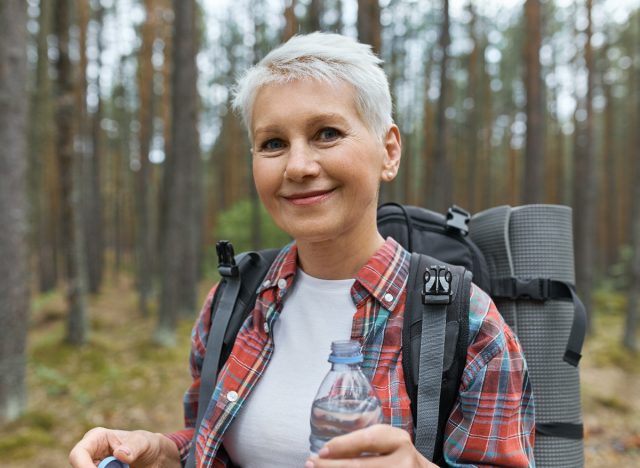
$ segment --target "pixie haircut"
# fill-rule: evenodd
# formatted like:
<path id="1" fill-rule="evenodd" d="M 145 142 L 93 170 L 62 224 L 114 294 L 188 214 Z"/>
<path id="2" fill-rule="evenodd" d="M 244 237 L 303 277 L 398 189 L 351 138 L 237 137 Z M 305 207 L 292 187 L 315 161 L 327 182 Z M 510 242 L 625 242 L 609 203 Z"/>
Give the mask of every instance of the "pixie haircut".
<path id="1" fill-rule="evenodd" d="M 359 42 L 349 37 L 332 33 L 315 32 L 310 34 L 293 36 L 290 40 L 273 50 L 257 64 L 249 69 L 240 77 L 234 90 L 233 108 L 240 112 L 244 123 L 250 134 L 253 108 L 259 89 L 267 84 L 282 83 L 303 79 L 314 79 L 333 84 L 344 82 L 351 84 L 355 90 L 355 103 L 356 109 L 366 126 L 382 140 L 392 124 L 392 104 L 387 77 L 380 65 L 383 61 L 373 53 L 370 46 Z"/>

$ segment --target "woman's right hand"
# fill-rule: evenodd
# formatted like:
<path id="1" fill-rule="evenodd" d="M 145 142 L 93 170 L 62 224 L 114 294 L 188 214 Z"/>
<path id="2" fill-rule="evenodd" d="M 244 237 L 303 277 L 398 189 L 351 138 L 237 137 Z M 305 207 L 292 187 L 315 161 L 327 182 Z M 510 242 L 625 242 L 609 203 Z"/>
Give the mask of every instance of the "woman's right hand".
<path id="1" fill-rule="evenodd" d="M 181 467 L 178 449 L 172 441 L 161 434 L 138 430 L 134 431 L 113 430 L 102 428 L 94 428 L 87 432 L 81 441 L 76 444 L 69 454 L 69 460 L 73 468 L 95 468 L 100 460 L 112 455 L 134 468 L 148 468 Z"/>

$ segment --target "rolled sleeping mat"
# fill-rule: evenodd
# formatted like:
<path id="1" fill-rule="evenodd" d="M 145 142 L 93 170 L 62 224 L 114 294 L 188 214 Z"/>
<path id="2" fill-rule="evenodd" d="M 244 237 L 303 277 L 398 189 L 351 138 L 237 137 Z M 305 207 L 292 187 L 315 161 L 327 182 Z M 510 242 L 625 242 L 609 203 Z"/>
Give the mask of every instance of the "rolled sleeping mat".
<path id="1" fill-rule="evenodd" d="M 571 209 L 565 206 L 553 205 L 527 205 L 518 207 L 502 206 L 483 211 L 473 216 L 470 223 L 470 236 L 486 257 L 492 284 L 491 294 L 500 312 L 519 338 L 528 364 L 535 402 L 536 424 L 536 438 L 534 451 L 537 467 L 580 467 L 584 465 L 582 417 L 578 363 L 584 336 L 584 308 L 575 294 L 575 276 Z"/>

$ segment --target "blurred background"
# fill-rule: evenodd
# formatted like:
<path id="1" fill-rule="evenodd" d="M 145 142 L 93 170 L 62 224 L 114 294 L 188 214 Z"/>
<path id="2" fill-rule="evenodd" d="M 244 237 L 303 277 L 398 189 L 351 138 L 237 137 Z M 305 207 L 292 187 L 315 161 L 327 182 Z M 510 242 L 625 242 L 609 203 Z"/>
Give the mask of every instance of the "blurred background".
<path id="1" fill-rule="evenodd" d="M 589 312 L 589 333 L 581 366 L 587 466 L 640 464 L 640 368 L 637 351 L 640 286 L 640 0 L 2 0 L 0 7 L 0 394 L 0 458 L 3 467 L 66 466 L 67 452 L 93 425 L 166 432 L 181 427 L 181 397 L 189 382 L 188 359 L 190 329 L 205 295 L 216 280 L 215 240 L 231 238 L 237 251 L 283 245 L 289 238 L 272 224 L 253 190 L 248 139 L 238 117 L 230 109 L 231 90 L 237 75 L 291 35 L 319 30 L 341 32 L 370 44 L 383 59 L 394 99 L 394 117 L 403 135 L 403 160 L 398 178 L 384 186 L 380 199 L 425 206 L 443 212 L 452 202 L 473 213 L 500 204 L 551 203 L 569 205 L 574 211 L 577 286 Z"/>

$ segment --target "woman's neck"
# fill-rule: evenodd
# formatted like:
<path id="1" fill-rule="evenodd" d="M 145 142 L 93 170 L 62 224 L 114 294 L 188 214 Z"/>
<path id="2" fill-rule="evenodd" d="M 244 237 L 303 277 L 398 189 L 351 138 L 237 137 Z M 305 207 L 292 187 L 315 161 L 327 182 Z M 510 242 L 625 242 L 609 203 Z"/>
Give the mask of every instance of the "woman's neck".
<path id="1" fill-rule="evenodd" d="M 375 228 L 369 235 L 361 236 L 355 241 L 347 236 L 325 241 L 314 242 L 297 240 L 299 264 L 303 271 L 311 276 L 322 279 L 345 279 L 354 278 L 359 270 L 384 243 L 382 237 Z"/>

